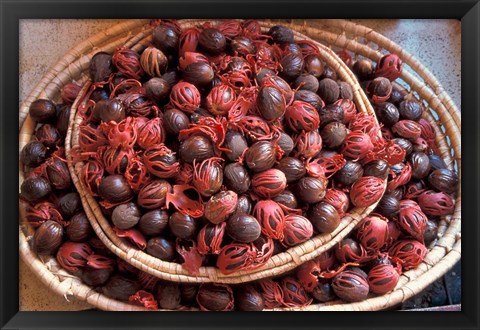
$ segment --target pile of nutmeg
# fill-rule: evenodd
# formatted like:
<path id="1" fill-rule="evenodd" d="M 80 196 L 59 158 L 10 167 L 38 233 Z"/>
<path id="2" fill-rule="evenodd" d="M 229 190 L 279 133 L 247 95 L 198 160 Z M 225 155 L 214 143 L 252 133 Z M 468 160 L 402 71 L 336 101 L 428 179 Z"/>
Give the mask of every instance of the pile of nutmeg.
<path id="1" fill-rule="evenodd" d="M 91 88 L 80 96 L 83 101 L 77 111 L 82 120 L 73 159 L 83 162 L 80 178 L 89 193 L 96 198 L 117 235 L 129 241 L 137 248 L 163 261 L 180 263 L 193 275 L 202 266 L 215 266 L 224 274 L 259 268 L 273 256 L 310 239 L 313 235 L 334 232 L 342 217 L 354 207 L 367 207 L 378 202 L 375 212 L 361 221 L 352 234 L 333 248 L 282 277 L 239 285 L 213 284 L 194 285 L 165 282 L 137 269 L 114 255 L 95 235 L 72 184 L 63 147 L 72 102 L 79 96 L 81 87 L 72 82 L 63 87 L 61 105 L 40 98 L 31 104 L 29 114 L 38 124 L 34 138 L 22 149 L 21 158 L 25 174 L 20 196 L 25 205 L 25 219 L 35 230 L 31 246 L 40 256 L 53 255 L 62 267 L 111 298 L 133 302 L 151 309 L 178 309 L 195 306 L 203 310 L 261 310 L 265 308 L 306 306 L 314 301 L 324 302 L 339 298 L 348 302 L 364 300 L 370 294 L 384 294 L 394 289 L 402 272 L 417 267 L 428 252 L 426 246 L 435 239 L 438 218 L 452 213 L 458 177 L 438 155 L 433 127 L 422 116 L 425 106 L 392 82 L 401 75 L 402 62 L 395 54 L 387 54 L 375 65 L 365 58 L 354 62 L 345 51 L 339 54 L 357 76 L 375 108 L 376 116 L 356 112 L 351 85 L 337 79 L 335 72 L 325 64 L 316 45 L 308 41 L 294 40 L 292 30 L 276 25 L 264 34 L 256 21 L 226 21 L 214 26 L 209 24 L 183 29 L 174 21 L 153 21 L 152 44 L 140 53 L 121 47 L 112 54 L 98 52 L 90 61 Z"/>

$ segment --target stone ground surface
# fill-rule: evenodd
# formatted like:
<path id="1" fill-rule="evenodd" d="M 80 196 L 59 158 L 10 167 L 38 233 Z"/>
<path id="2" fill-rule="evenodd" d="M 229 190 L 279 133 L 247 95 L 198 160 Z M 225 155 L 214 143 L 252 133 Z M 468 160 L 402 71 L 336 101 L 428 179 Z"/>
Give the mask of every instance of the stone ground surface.
<path id="1" fill-rule="evenodd" d="M 413 55 L 434 74 L 452 98 L 455 104 L 460 108 L 461 104 L 460 92 L 461 88 L 460 78 L 461 56 L 460 52 L 461 42 L 461 23 L 456 20 L 439 20 L 404 19 L 400 20 L 353 20 L 367 26 L 384 35 L 394 41 Z M 23 100 L 33 89 L 50 67 L 56 63 L 71 48 L 92 35 L 103 30 L 121 20 L 70 20 L 20 20 L 19 61 L 19 103 Z M 62 297 L 56 295 L 50 291 L 46 287 L 30 270 L 21 260 L 20 265 L 20 310 L 27 311 L 50 310 L 78 310 L 91 309 L 90 305 L 78 301 L 71 296 L 68 302 Z M 460 264 L 445 276 L 447 287 L 442 280 L 437 282 L 423 294 L 405 303 L 403 308 L 413 308 L 460 303 Z"/>

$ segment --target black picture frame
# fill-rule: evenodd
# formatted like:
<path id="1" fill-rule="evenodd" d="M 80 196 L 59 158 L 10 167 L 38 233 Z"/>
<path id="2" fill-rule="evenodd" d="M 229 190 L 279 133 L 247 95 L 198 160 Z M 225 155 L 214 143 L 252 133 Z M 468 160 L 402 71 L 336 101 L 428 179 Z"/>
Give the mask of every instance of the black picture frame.
<path id="1" fill-rule="evenodd" d="M 480 5 L 477 0 L 365 1 L 338 0 L 322 1 L 282 1 L 252 0 L 221 2 L 217 0 L 109 1 L 26 1 L 0 0 L 1 47 L 0 68 L 1 77 L 0 100 L 0 146 L 0 231 L 1 254 L 0 259 L 0 324 L 3 329 L 30 329 L 39 328 L 84 329 L 107 328 L 214 329 L 261 328 L 266 329 L 323 328 L 388 329 L 398 328 L 477 329 L 479 325 L 478 315 L 479 221 L 479 163 L 480 119 L 479 79 Z M 308 312 L 280 313 L 199 313 L 192 312 L 148 313 L 132 312 L 128 313 L 88 311 L 82 312 L 18 312 L 18 198 L 16 193 L 18 185 L 18 72 L 19 20 L 31 18 L 188 18 L 420 18 L 454 18 L 462 21 L 462 149 L 463 157 L 462 166 L 463 224 L 469 229 L 463 231 L 462 268 L 462 312 L 431 313 L 405 312 L 322 313 Z"/>

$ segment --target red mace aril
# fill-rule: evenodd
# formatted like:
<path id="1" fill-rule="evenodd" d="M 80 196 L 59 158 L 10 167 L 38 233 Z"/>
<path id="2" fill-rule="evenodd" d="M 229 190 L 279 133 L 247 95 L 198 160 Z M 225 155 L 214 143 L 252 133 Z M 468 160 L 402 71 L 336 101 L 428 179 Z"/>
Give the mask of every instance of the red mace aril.
<path id="1" fill-rule="evenodd" d="M 265 171 L 255 174 L 252 179 L 252 186 L 253 192 L 261 198 L 267 199 L 274 197 L 278 195 L 285 190 L 287 182 L 286 179 L 285 174 L 281 171 L 277 169 L 270 169 Z"/>
<path id="2" fill-rule="evenodd" d="M 406 233 L 419 241 L 423 243 L 423 239 L 428 219 L 426 215 L 422 211 L 420 207 L 414 201 L 408 201 L 417 205 L 413 207 L 405 207 L 405 202 L 403 199 L 400 203 L 400 209 L 398 219 L 396 219 L 401 229 Z"/>
<path id="3" fill-rule="evenodd" d="M 86 265 L 91 268 L 96 269 L 113 269 L 115 265 L 115 261 L 109 258 L 102 255 L 96 254 L 92 254 L 87 257 L 87 261 Z"/>
<path id="4" fill-rule="evenodd" d="M 270 200 L 262 200 L 257 202 L 253 210 L 253 216 L 259 221 L 261 228 L 262 233 L 266 236 L 273 239 L 279 240 L 283 240 L 284 231 L 285 225 L 285 217 L 282 209 L 280 205 L 274 201 Z"/>
<path id="5" fill-rule="evenodd" d="M 143 155 L 143 161 L 149 172 L 154 175 L 160 178 L 168 178 L 175 177 L 179 170 L 180 165 L 174 153 L 168 148 L 163 144 L 155 144 L 146 149 Z"/>
<path id="6" fill-rule="evenodd" d="M 369 152 L 373 150 L 374 146 L 369 135 L 364 133 L 360 131 L 353 131 L 348 133 L 345 139 L 342 147 L 341 152 L 344 156 L 350 158 L 354 160 L 360 160 L 365 157 L 366 157 Z"/>
<path id="7" fill-rule="evenodd" d="M 323 200 L 323 201 L 331 205 L 336 209 L 340 216 L 340 217 L 347 213 L 346 212 L 349 208 L 350 203 L 348 195 L 342 190 L 331 188 L 327 189 L 324 199 Z"/>
<path id="8" fill-rule="evenodd" d="M 46 160 L 44 170 L 44 177 L 47 178 L 53 187 L 53 188 L 61 190 L 70 187 L 72 182 L 70 174 L 66 161 L 55 155 Z"/>
<path id="9" fill-rule="evenodd" d="M 309 103 L 297 100 L 293 102 L 293 104 L 287 107 L 285 113 L 285 120 L 289 128 L 295 132 L 308 131 L 313 131 L 319 128 L 320 122 L 320 118 L 317 110 Z"/>
<path id="10" fill-rule="evenodd" d="M 113 147 L 107 146 L 103 151 L 102 159 L 104 167 L 107 172 L 111 174 L 119 174 L 124 173 L 130 161 L 134 157 L 135 153 L 132 148 Z M 99 153 L 101 150 L 99 148 Z"/>
<path id="11" fill-rule="evenodd" d="M 166 206 L 169 207 L 171 203 L 177 210 L 183 214 L 189 215 L 194 218 L 198 218 L 202 216 L 204 212 L 204 207 L 201 196 L 195 188 L 191 186 L 187 185 L 173 185 L 173 193 L 167 193 Z"/>
<path id="12" fill-rule="evenodd" d="M 205 204 L 204 217 L 213 224 L 217 224 L 225 221 L 235 210 L 237 205 L 238 197 L 236 193 L 232 191 L 222 191 L 212 196 Z"/>
<path id="13" fill-rule="evenodd" d="M 359 263 L 363 263 L 372 259 L 368 255 L 368 253 L 363 246 L 354 240 L 350 238 L 346 238 L 341 241 L 336 245 L 335 250 L 335 256 L 338 261 L 342 263 L 347 263 L 352 262 Z"/>
<path id="14" fill-rule="evenodd" d="M 316 131 L 304 132 L 303 131 L 297 135 L 294 140 L 295 145 L 294 156 L 297 157 L 301 157 L 307 159 L 312 158 L 318 155 L 322 149 L 322 138 L 320 134 Z"/>
<path id="15" fill-rule="evenodd" d="M 378 264 L 371 269 L 368 274 L 368 281 L 370 289 L 373 293 L 380 294 L 384 294 L 393 290 L 396 286 L 399 280 L 400 276 L 399 272 L 393 265 L 389 264 Z"/>
<path id="16" fill-rule="evenodd" d="M 343 49 L 344 50 L 337 51 L 336 54 L 348 67 L 351 67 L 352 65 L 352 57 L 347 51 Z"/>
<path id="17" fill-rule="evenodd" d="M 387 240 L 384 246 L 384 249 L 387 249 L 393 245 L 398 239 L 402 233 L 398 225 L 393 221 L 390 221 L 386 224 L 388 224 L 388 235 Z"/>
<path id="18" fill-rule="evenodd" d="M 396 123 L 396 124 L 392 126 L 392 132 L 397 134 L 401 137 L 408 139 L 415 140 L 421 136 L 421 126 L 417 122 L 410 120 L 408 120 L 404 119 L 406 120 L 401 120 Z"/>
<path id="19" fill-rule="evenodd" d="M 180 36 L 179 39 L 179 56 L 182 56 L 188 52 L 195 52 L 197 48 L 198 44 L 198 38 L 201 32 L 198 28 L 194 27 L 193 28 L 189 28 L 184 30 Z"/>
<path id="20" fill-rule="evenodd" d="M 342 122 L 347 126 L 357 113 L 357 110 L 355 104 L 352 100 L 346 99 L 339 99 L 333 103 L 336 105 L 340 106 L 343 109 L 344 117 Z"/>
<path id="21" fill-rule="evenodd" d="M 170 101 L 173 107 L 190 114 L 200 107 L 201 97 L 200 93 L 194 85 L 187 82 L 179 82 L 173 86 L 170 95 Z"/>
<path id="22" fill-rule="evenodd" d="M 217 27 L 217 28 L 227 39 L 231 39 L 241 34 L 242 30 L 242 26 L 240 22 L 235 20 L 230 20 L 220 23 Z"/>
<path id="23" fill-rule="evenodd" d="M 350 122 L 348 128 L 352 131 L 361 131 L 366 134 L 370 136 L 371 141 L 376 141 L 380 139 L 380 126 L 377 121 L 375 116 L 362 113 L 357 113 Z"/>
<path id="24" fill-rule="evenodd" d="M 75 83 L 67 83 L 62 87 L 61 92 L 61 97 L 62 99 L 65 104 L 73 104 L 75 100 L 80 92 L 82 88 L 83 87 Z"/>
<path id="25" fill-rule="evenodd" d="M 194 276 L 198 275 L 200 267 L 202 266 L 203 259 L 198 250 L 196 242 L 192 240 L 187 239 L 183 239 L 177 238 L 176 241 L 176 250 L 178 254 L 182 257 L 183 261 L 182 266 L 190 275 Z"/>
<path id="26" fill-rule="evenodd" d="M 128 164 L 124 175 L 128 182 L 131 188 L 137 193 L 138 193 L 140 189 L 146 185 L 151 179 L 150 173 L 149 173 L 147 168 L 139 156 L 135 156 Z"/>
<path id="27" fill-rule="evenodd" d="M 141 250 L 143 250 L 146 248 L 147 244 L 146 240 L 143 234 L 138 230 L 133 228 L 125 230 L 118 229 L 117 227 L 113 227 L 113 230 L 118 237 L 126 238 L 137 247 Z"/>
<path id="28" fill-rule="evenodd" d="M 399 262 L 402 267 L 405 271 L 410 269 L 417 268 L 424 259 L 428 251 L 426 247 L 421 243 L 415 240 L 405 239 L 407 240 L 401 240 L 396 243 L 388 250 L 388 254 L 390 255 L 395 262 Z"/>
<path id="29" fill-rule="evenodd" d="M 152 293 L 143 290 L 139 290 L 133 295 L 129 297 L 129 301 L 141 306 L 143 306 L 147 309 L 153 310 L 157 310 L 158 308 L 158 304 L 154 297 Z"/>
<path id="30" fill-rule="evenodd" d="M 136 52 L 130 49 L 126 48 L 119 48 L 115 50 L 115 51 L 112 57 L 112 62 L 118 69 L 121 73 L 128 77 L 133 79 L 140 80 L 144 73 L 144 72 L 140 63 L 140 55 Z"/>
<path id="31" fill-rule="evenodd" d="M 374 77 L 384 77 L 392 81 L 396 80 L 401 75 L 403 67 L 403 63 L 399 56 L 395 54 L 390 53 L 383 56 L 378 60 L 377 65 L 374 72 Z"/>
<path id="32" fill-rule="evenodd" d="M 28 204 L 27 205 L 25 213 L 25 218 L 32 227 L 35 228 L 39 227 L 40 225 L 49 220 L 52 220 L 61 224 L 63 224 L 63 217 L 53 204 L 48 202 L 42 202 L 33 206 Z"/>
<path id="33" fill-rule="evenodd" d="M 229 86 L 224 84 L 220 84 L 212 88 L 206 99 L 206 105 L 208 110 L 213 114 L 219 116 L 223 116 L 232 108 L 235 103 L 236 99 L 236 95 L 234 89 Z"/>
<path id="34" fill-rule="evenodd" d="M 192 182 L 202 196 L 210 196 L 214 194 L 220 190 L 223 180 L 223 169 L 221 163 L 219 163 L 223 161 L 223 158 L 213 157 L 207 159 L 198 164 L 195 159 L 193 164 L 194 170 Z"/>
<path id="35" fill-rule="evenodd" d="M 118 98 L 122 101 L 129 116 L 134 117 L 139 117 L 143 116 L 147 117 L 154 116 L 158 116 L 159 110 L 157 106 L 153 104 L 151 100 L 146 96 L 143 88 L 141 89 L 133 89 L 124 94 L 119 95 Z"/>
<path id="36" fill-rule="evenodd" d="M 93 196 L 98 196 L 98 188 L 104 174 L 104 167 L 102 163 L 96 160 L 89 160 L 84 165 L 81 170 L 80 176 L 83 183 L 87 189 L 89 193 Z"/>
<path id="37" fill-rule="evenodd" d="M 320 272 L 320 268 L 317 261 L 311 260 L 301 265 L 297 270 L 296 275 L 299 282 L 303 287 L 306 292 L 313 292 L 318 283 L 319 279 Z"/>
<path id="38" fill-rule="evenodd" d="M 280 284 L 276 282 L 271 279 L 267 278 L 262 280 L 258 282 L 265 304 L 266 309 L 271 309 L 279 307 L 283 304 L 283 292 L 280 286 Z"/>
<path id="39" fill-rule="evenodd" d="M 204 55 L 200 53 L 194 52 L 185 52 L 179 59 L 179 69 L 183 71 L 191 64 L 194 63 L 200 63 L 198 62 L 210 64 L 208 58 Z"/>
<path id="40" fill-rule="evenodd" d="M 103 146 L 108 145 L 108 141 L 106 137 L 100 129 L 87 125 L 82 125 L 79 127 L 78 144 L 83 152 L 96 152 L 99 147 Z"/>
<path id="41" fill-rule="evenodd" d="M 251 243 L 255 256 L 253 260 L 252 265 L 250 269 L 255 269 L 260 267 L 264 265 L 272 256 L 275 248 L 273 240 L 270 238 L 261 236 Z"/>
<path id="42" fill-rule="evenodd" d="M 286 277 L 280 281 L 280 286 L 283 292 L 283 300 L 284 306 L 289 307 L 300 307 L 308 305 L 313 301 L 307 294 L 300 283 L 292 277 Z"/>
<path id="43" fill-rule="evenodd" d="M 166 134 L 162 121 L 158 116 L 157 118 L 151 119 L 138 130 L 138 134 L 137 143 L 142 149 L 148 149 L 150 146 L 161 143 L 164 143 Z"/>
<path id="44" fill-rule="evenodd" d="M 123 120 L 117 123 L 112 121 L 107 123 L 101 123 L 100 127 L 105 133 L 111 147 L 115 148 L 119 147 L 124 148 L 132 148 L 137 140 L 138 132 L 133 117 L 128 117 Z"/>
<path id="45" fill-rule="evenodd" d="M 361 223 L 360 227 L 357 232 L 357 238 L 361 244 L 363 246 L 368 250 L 378 251 L 384 245 L 387 240 L 388 236 L 388 228 L 387 219 L 379 215 L 370 215 L 363 219 Z"/>
<path id="46" fill-rule="evenodd" d="M 283 79 L 278 76 L 274 75 L 268 75 L 263 79 L 261 83 L 262 87 L 273 87 L 280 91 L 284 97 L 286 105 L 290 105 L 295 95 L 295 93 L 291 88 L 289 84 Z"/>
<path id="47" fill-rule="evenodd" d="M 61 267 L 70 272 L 75 272 L 86 266 L 88 256 L 94 253 L 88 244 L 84 243 L 65 242 L 59 249 L 56 256 L 57 261 Z"/>
<path id="48" fill-rule="evenodd" d="M 225 232 L 226 223 L 223 222 L 216 225 L 212 224 L 208 224 L 202 228 L 198 234 L 197 239 L 197 249 L 200 254 L 219 254 L 221 250 L 221 246 Z"/>
<path id="49" fill-rule="evenodd" d="M 193 179 L 193 166 L 190 164 L 182 162 L 180 165 L 180 167 L 179 171 L 175 177 L 175 183 L 178 184 L 191 184 L 191 183 Z"/>
<path id="50" fill-rule="evenodd" d="M 422 193 L 418 196 L 418 203 L 421 209 L 426 215 L 433 216 L 441 216 L 445 215 L 452 214 L 454 210 L 454 203 L 453 198 L 449 195 L 443 192 L 436 192 L 432 190 L 429 190 Z"/>
<path id="51" fill-rule="evenodd" d="M 166 180 L 158 179 L 150 182 L 142 187 L 138 193 L 137 200 L 138 205 L 144 208 L 149 209 L 157 209 L 165 206 L 167 193 L 172 193 L 172 186 Z"/>
<path id="52" fill-rule="evenodd" d="M 400 187 L 406 184 L 410 181 L 412 174 L 412 169 L 411 164 L 407 162 L 401 171 L 398 175 L 393 174 L 393 179 L 388 182 L 387 187 L 387 191 L 391 192 Z"/>
<path id="53" fill-rule="evenodd" d="M 313 236 L 313 226 L 311 222 L 306 218 L 300 215 L 292 214 L 285 217 L 285 228 L 283 234 L 284 238 L 281 242 L 283 245 L 288 247 L 297 245 L 306 241 Z"/>
<path id="54" fill-rule="evenodd" d="M 330 249 L 320 254 L 318 258 L 316 259 L 321 270 L 323 271 L 327 271 L 332 269 L 333 267 L 337 262 L 335 254 L 334 249 Z"/>
<path id="55" fill-rule="evenodd" d="M 383 180 L 379 178 L 371 176 L 364 176 L 354 182 L 351 188 L 350 193 L 350 198 L 354 206 L 359 207 L 367 207 L 372 205 L 378 202 L 381 198 L 385 190 L 385 186 Z"/>
<path id="56" fill-rule="evenodd" d="M 216 265 L 221 272 L 226 275 L 231 274 L 240 270 L 245 270 L 250 268 L 256 255 L 255 251 L 251 244 L 236 243 L 232 243 L 223 247 L 220 252 L 218 256 Z"/>

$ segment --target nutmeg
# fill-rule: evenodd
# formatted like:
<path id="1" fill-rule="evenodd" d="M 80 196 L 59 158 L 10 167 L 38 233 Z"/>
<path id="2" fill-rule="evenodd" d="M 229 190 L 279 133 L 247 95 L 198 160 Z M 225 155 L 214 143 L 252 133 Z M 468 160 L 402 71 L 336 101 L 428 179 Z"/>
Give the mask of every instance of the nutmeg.
<path id="1" fill-rule="evenodd" d="M 93 234 L 93 229 L 88 219 L 86 214 L 83 212 L 79 212 L 72 217 L 68 223 L 66 230 L 67 237 L 74 242 L 83 242 L 87 241 L 89 237 Z"/>
<path id="2" fill-rule="evenodd" d="M 62 225 L 57 222 L 51 220 L 47 220 L 38 227 L 33 237 L 33 247 L 38 255 L 50 255 L 56 253 L 62 242 L 64 233 Z"/>
<path id="3" fill-rule="evenodd" d="M 112 214 L 112 221 L 114 225 L 118 228 L 122 230 L 126 230 L 136 226 L 140 219 L 141 215 L 140 211 L 135 203 L 129 202 L 131 203 L 122 204 L 115 207 Z"/>
<path id="4" fill-rule="evenodd" d="M 257 220 L 253 217 L 245 214 L 233 216 L 227 220 L 227 225 L 226 230 L 228 235 L 233 239 L 239 242 L 244 243 L 249 243 L 254 241 L 260 236 L 261 232 L 261 228 Z"/>
<path id="5" fill-rule="evenodd" d="M 340 217 L 337 210 L 333 206 L 325 202 L 321 202 L 314 205 L 308 212 L 308 217 L 317 231 L 321 233 L 331 233 L 337 228 L 340 223 Z"/>

